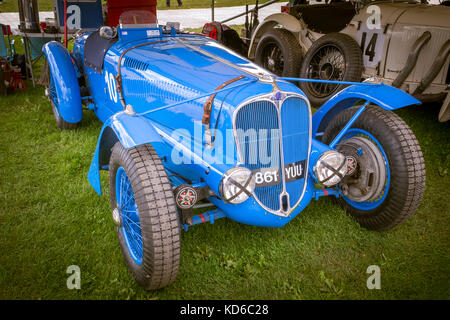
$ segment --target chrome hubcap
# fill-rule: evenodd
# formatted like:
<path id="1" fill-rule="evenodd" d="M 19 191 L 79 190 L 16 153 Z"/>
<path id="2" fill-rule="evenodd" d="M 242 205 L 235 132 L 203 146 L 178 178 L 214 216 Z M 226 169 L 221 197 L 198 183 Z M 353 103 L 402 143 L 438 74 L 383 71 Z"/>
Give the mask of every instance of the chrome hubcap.
<path id="1" fill-rule="evenodd" d="M 386 183 L 387 171 L 387 167 L 382 153 L 374 143 L 367 139 L 362 137 L 353 137 L 340 144 L 338 150 L 347 156 L 347 161 L 352 162 L 353 168 L 343 180 L 340 185 L 346 197 L 353 201 L 362 202 L 375 200 L 383 189 Z M 363 152 L 354 152 L 359 150 Z"/>

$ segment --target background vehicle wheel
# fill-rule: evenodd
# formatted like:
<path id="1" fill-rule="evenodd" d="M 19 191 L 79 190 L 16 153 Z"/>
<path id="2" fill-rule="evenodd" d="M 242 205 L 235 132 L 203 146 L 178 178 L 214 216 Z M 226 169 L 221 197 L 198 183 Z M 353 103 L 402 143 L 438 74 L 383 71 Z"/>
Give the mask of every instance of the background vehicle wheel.
<path id="1" fill-rule="evenodd" d="M 287 30 L 274 28 L 270 30 L 262 37 L 257 46 L 256 53 L 255 62 L 264 68 L 279 76 L 293 77 L 297 77 L 299 73 L 302 57 L 303 56 L 301 47 L 296 38 Z"/>
<path id="2" fill-rule="evenodd" d="M 339 185 L 347 194 L 339 201 L 350 215 L 358 221 L 360 225 L 371 230 L 386 230 L 394 227 L 411 217 L 417 209 L 422 199 L 425 187 L 425 165 L 422 153 L 418 142 L 412 131 L 404 121 L 394 113 L 374 106 L 369 106 L 360 116 L 351 128 L 338 143 L 337 149 L 347 156 L 347 161 L 353 165 L 353 173 L 349 173 Z M 323 138 L 324 143 L 330 143 L 356 111 L 357 106 L 343 111 L 336 116 L 326 128 Z"/>
<path id="3" fill-rule="evenodd" d="M 56 88 L 56 84 L 54 80 L 53 76 L 50 71 L 49 80 L 49 85 L 46 89 L 46 94 L 50 101 L 52 108 L 53 114 L 55 118 L 57 125 L 63 130 L 69 130 L 77 128 L 78 124 L 79 123 L 70 123 L 65 121 L 61 116 L 59 109 L 59 99 L 58 94 Z"/>
<path id="4" fill-rule="evenodd" d="M 361 50 L 357 42 L 347 35 L 339 33 L 330 33 L 318 39 L 307 52 L 302 64 L 300 74 L 300 78 L 305 78 L 325 80 L 341 81 L 360 82 L 364 66 Z M 345 85 L 300 82 L 299 85 L 308 97 L 312 106 L 316 107 L 320 106 L 336 93 L 343 89 Z"/>
<path id="5" fill-rule="evenodd" d="M 117 227 L 117 233 L 120 245 L 127 267 L 139 285 L 148 290 L 161 288 L 168 285 L 174 281 L 177 275 L 180 257 L 180 227 L 179 218 L 170 183 L 160 159 L 151 145 L 143 145 L 127 150 L 118 141 L 112 150 L 109 166 L 109 180 L 111 205 L 113 212 L 113 218 Z"/>

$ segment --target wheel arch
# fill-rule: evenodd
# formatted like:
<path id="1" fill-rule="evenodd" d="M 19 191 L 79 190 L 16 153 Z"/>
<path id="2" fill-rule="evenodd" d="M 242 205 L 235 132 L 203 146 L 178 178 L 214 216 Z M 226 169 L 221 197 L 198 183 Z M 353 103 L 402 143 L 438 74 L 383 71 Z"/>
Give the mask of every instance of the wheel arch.
<path id="1" fill-rule="evenodd" d="M 77 123 L 81 121 L 82 117 L 82 110 L 81 97 L 76 70 L 75 69 L 70 55 L 67 49 L 60 43 L 55 41 L 52 41 L 45 44 L 42 49 L 47 59 L 52 77 L 54 77 L 55 85 L 59 101 L 58 110 L 63 120 L 69 123 Z"/>
<path id="2" fill-rule="evenodd" d="M 355 105 L 358 101 L 363 100 L 368 101 L 386 110 L 391 111 L 408 106 L 421 104 L 421 102 L 412 96 L 396 88 L 382 84 L 376 85 L 359 84 L 355 85 L 352 85 L 337 93 L 321 106 L 314 114 L 312 118 L 312 136 L 320 140 L 323 133 L 328 124 L 338 113 Z"/>
<path id="3" fill-rule="evenodd" d="M 297 19 L 291 15 L 284 13 L 276 13 L 267 17 L 262 24 L 259 25 L 252 36 L 249 48 L 248 55 L 249 59 L 255 59 L 256 49 L 258 44 L 262 36 L 270 29 L 277 25 L 282 25 L 284 29 L 296 35 L 303 29 L 301 22 Z M 299 38 L 296 36 L 297 40 Z"/>
<path id="4" fill-rule="evenodd" d="M 94 155 L 90 167 L 88 174 L 88 179 L 91 185 L 98 194 L 101 195 L 100 170 L 104 169 L 108 165 L 111 154 L 111 150 L 118 140 L 126 150 L 137 146 L 149 143 L 157 150 L 157 145 L 163 142 L 161 137 L 154 128 L 150 120 L 144 117 L 136 116 L 120 112 L 109 118 L 104 124 L 101 130 Z"/>

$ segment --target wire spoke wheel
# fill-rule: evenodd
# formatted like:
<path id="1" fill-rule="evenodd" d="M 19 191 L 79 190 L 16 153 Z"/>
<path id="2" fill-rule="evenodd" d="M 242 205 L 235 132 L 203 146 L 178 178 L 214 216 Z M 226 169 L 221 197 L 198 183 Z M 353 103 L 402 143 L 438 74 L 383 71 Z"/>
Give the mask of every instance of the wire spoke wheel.
<path id="1" fill-rule="evenodd" d="M 279 76 L 296 77 L 298 76 L 303 55 L 301 47 L 298 41 L 292 33 L 284 29 L 274 28 L 267 31 L 260 40 L 257 46 L 255 54 L 255 62 L 259 65 L 273 73 Z"/>
<path id="2" fill-rule="evenodd" d="M 142 238 L 140 222 L 134 195 L 128 176 L 127 176 L 122 166 L 117 170 L 116 177 L 116 193 L 117 205 L 122 223 L 122 229 L 127 247 L 131 256 L 136 264 L 140 265 L 142 264 L 143 250 Z"/>
<path id="3" fill-rule="evenodd" d="M 109 180 L 112 215 L 116 229 L 120 247 L 126 264 L 130 272 L 139 285 L 148 290 L 158 289 L 170 284 L 175 280 L 178 270 L 180 255 L 180 223 L 171 185 L 160 159 L 151 145 L 141 145 L 127 150 L 118 141 L 112 149 L 109 165 Z"/>
<path id="4" fill-rule="evenodd" d="M 306 55 L 303 61 L 300 72 L 300 77 L 328 81 L 338 81 L 359 82 L 361 78 L 364 66 L 363 67 L 362 53 L 358 43 L 348 35 L 340 33 L 331 33 L 323 36 L 313 43 Z M 312 106 L 319 107 L 335 94 L 346 87 L 345 85 L 339 84 L 298 82 L 300 87 L 308 97 Z"/>
<path id="5" fill-rule="evenodd" d="M 73 123 L 65 121 L 62 116 L 61 111 L 61 100 L 58 93 L 57 83 L 54 78 L 53 74 L 50 71 L 49 78 L 49 86 L 45 89 L 45 93 L 50 102 L 55 120 L 60 129 L 64 130 L 68 130 L 75 129 L 78 125 L 78 123 Z"/>
<path id="6" fill-rule="evenodd" d="M 50 77 L 50 83 L 48 89 L 48 97 L 50 100 L 52 107 L 54 114 L 55 112 L 55 117 L 58 118 L 60 117 L 59 106 L 59 101 L 53 76 L 51 74 Z"/>
<path id="7" fill-rule="evenodd" d="M 342 81 L 343 79 L 345 68 L 345 57 L 338 47 L 331 45 L 326 45 L 318 51 L 313 57 L 310 66 L 308 70 L 307 77 L 311 79 Z M 320 98 L 326 97 L 337 88 L 338 84 L 316 83 L 307 83 L 308 86 L 313 94 Z"/>
<path id="8" fill-rule="evenodd" d="M 277 75 L 282 75 L 284 68 L 284 59 L 283 54 L 281 50 L 275 43 L 272 43 L 265 47 L 262 54 L 262 59 L 263 67 L 267 69 L 273 73 Z"/>

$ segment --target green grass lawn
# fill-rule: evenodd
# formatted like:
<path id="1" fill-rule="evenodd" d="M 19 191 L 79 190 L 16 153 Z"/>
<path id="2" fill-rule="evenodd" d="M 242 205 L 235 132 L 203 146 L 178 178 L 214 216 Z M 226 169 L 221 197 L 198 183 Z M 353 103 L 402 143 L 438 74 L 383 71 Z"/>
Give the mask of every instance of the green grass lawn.
<path id="1" fill-rule="evenodd" d="M 158 0 L 157 9 L 174 9 L 179 8 L 184 9 L 195 8 L 209 8 L 211 5 L 211 0 L 182 0 L 183 4 L 181 7 L 178 7 L 177 0 L 171 0 L 171 7 L 169 8 L 166 7 L 166 0 Z M 255 4 L 255 0 L 215 0 L 215 6 L 219 7 L 238 6 L 247 4 L 251 5 Z M 4 0 L 2 4 L 0 4 L 0 12 L 18 12 L 18 4 L 17 0 Z M 53 0 L 39 0 L 38 3 L 40 11 L 53 11 Z M 260 5 L 270 0 L 260 0 Z M 284 1 L 287 2 L 288 0 Z"/>
<path id="2" fill-rule="evenodd" d="M 115 234 L 107 196 L 99 197 L 90 186 L 86 177 L 101 125 L 92 112 L 85 111 L 81 127 L 73 131 L 60 131 L 56 125 L 42 87 L 30 87 L 25 91 L 0 98 L 0 255 L 0 299 L 295 299 L 450 299 L 449 212 L 450 123 L 437 123 L 438 107 L 430 105 L 402 110 L 398 112 L 412 128 L 419 140 L 426 160 L 427 184 L 424 201 L 412 219 L 395 229 L 387 232 L 370 232 L 363 229 L 327 198 L 312 203 L 289 224 L 281 229 L 261 228 L 239 224 L 227 219 L 218 220 L 214 225 L 199 225 L 182 234 L 182 253 L 180 271 L 174 284 L 158 291 L 146 292 L 137 285 L 126 269 Z M 381 269 L 381 290 L 368 290 L 366 286 L 366 268 L 377 264 Z M 71 265 L 78 265 L 81 270 L 81 290 L 68 290 L 66 269 Z M 102 171 L 103 194 L 108 194 L 107 173 Z"/>

